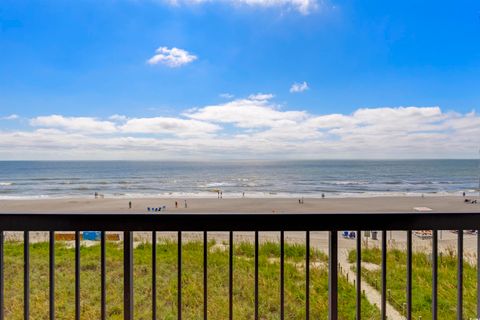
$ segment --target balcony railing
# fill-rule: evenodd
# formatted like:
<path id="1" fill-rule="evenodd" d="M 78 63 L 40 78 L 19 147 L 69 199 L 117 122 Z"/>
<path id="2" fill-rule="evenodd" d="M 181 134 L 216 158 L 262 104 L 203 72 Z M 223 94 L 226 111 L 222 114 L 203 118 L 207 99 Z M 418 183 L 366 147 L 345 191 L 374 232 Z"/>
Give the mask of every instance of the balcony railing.
<path id="1" fill-rule="evenodd" d="M 119 214 L 0 214 L 0 320 L 4 320 L 4 231 L 22 231 L 24 240 L 24 319 L 29 319 L 30 276 L 29 231 L 49 231 L 49 318 L 55 320 L 55 231 L 66 230 L 75 231 L 75 319 L 80 320 L 80 294 L 80 231 L 85 230 L 101 230 L 100 244 L 101 248 L 101 285 L 100 319 L 106 319 L 106 231 L 123 231 L 124 305 L 124 319 L 128 320 L 133 319 L 134 312 L 133 241 L 133 231 L 152 232 L 152 274 L 156 275 L 157 239 L 156 232 L 175 231 L 178 240 L 177 309 L 178 319 L 182 319 L 182 232 L 203 232 L 203 267 L 203 300 L 203 317 L 207 320 L 208 256 L 207 242 L 208 232 L 225 231 L 229 233 L 229 318 L 233 319 L 233 279 L 234 275 L 233 256 L 234 232 L 247 231 L 254 233 L 254 299 L 254 318 L 259 320 L 259 275 L 258 271 L 259 243 L 259 232 L 268 231 L 280 232 L 280 319 L 285 319 L 285 269 L 285 232 L 296 231 L 305 232 L 305 244 L 306 248 L 305 263 L 305 318 L 310 319 L 310 232 L 315 231 L 328 231 L 328 291 L 329 304 L 328 318 L 333 320 L 338 318 L 338 230 L 357 230 L 357 235 L 362 230 L 381 230 L 381 282 L 380 286 L 381 300 L 380 309 L 381 319 L 386 319 L 387 291 L 387 230 L 397 230 L 406 231 L 407 238 L 406 307 L 405 314 L 407 319 L 412 319 L 412 230 L 432 230 L 432 300 L 431 305 L 432 319 L 438 318 L 438 230 L 458 230 L 457 239 L 457 298 L 456 319 L 463 319 L 463 230 L 480 229 L 480 213 L 387 213 L 383 214 L 370 213 L 366 214 L 167 214 L 155 215 Z M 361 319 L 361 272 L 356 272 L 356 319 Z M 152 277 L 152 320 L 157 318 L 156 277 Z M 361 270 L 362 262 L 361 252 L 362 244 L 360 237 L 356 237 L 356 270 Z M 477 267 L 477 314 L 480 314 L 480 273 Z M 479 261 L 480 235 L 477 234 L 477 264 Z"/>

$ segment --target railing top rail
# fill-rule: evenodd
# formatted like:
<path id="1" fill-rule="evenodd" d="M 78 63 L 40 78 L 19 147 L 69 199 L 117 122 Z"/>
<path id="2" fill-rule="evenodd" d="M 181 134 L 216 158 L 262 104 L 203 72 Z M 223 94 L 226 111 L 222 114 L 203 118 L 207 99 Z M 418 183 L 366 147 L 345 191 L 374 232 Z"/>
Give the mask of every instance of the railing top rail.
<path id="1" fill-rule="evenodd" d="M 338 213 L 284 214 L 280 213 L 270 214 L 197 214 L 185 213 L 173 214 L 169 213 L 153 214 L 97 214 L 27 213 L 0 213 L 0 230 L 9 231 L 59 231 L 64 230 L 79 231 L 83 230 L 116 231 L 281 231 L 315 231 L 338 230 L 430 230 L 480 229 L 480 212 L 471 213 Z"/>

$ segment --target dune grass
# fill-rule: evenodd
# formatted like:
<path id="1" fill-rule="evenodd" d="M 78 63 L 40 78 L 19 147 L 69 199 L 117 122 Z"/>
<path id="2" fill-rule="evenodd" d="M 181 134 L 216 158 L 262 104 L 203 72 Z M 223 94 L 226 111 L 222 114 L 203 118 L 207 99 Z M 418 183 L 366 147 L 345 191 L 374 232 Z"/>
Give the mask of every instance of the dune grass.
<path id="1" fill-rule="evenodd" d="M 412 312 L 415 319 L 431 319 L 432 295 L 432 285 L 431 258 L 428 253 L 416 252 L 412 258 Z M 438 318 L 447 320 L 455 317 L 457 304 L 457 257 L 455 252 L 450 251 L 439 256 L 438 265 Z M 389 293 L 386 298 L 398 311 L 403 312 L 406 301 L 406 254 L 405 250 L 392 249 L 387 252 L 387 288 Z M 464 319 L 476 319 L 476 267 L 464 261 L 464 296 Z M 381 266 L 381 250 L 378 248 L 362 249 L 362 261 L 375 264 Z M 378 288 L 381 284 L 381 269 L 373 270 L 362 268 L 362 277 L 371 285 Z M 356 251 L 349 251 L 349 262 L 354 263 L 356 256 Z"/>
<path id="2" fill-rule="evenodd" d="M 190 241 L 183 244 L 182 310 L 184 319 L 203 319 L 203 247 L 201 241 Z M 158 319 L 177 319 L 177 243 L 170 240 L 161 240 L 157 247 L 157 295 Z M 254 246 L 250 243 L 242 242 L 234 246 L 234 319 L 253 319 L 254 309 Z M 210 240 L 208 260 L 208 309 L 209 319 L 228 319 L 228 247 Z M 279 301 L 279 243 L 264 243 L 260 245 L 259 268 L 260 319 L 279 319 L 280 308 Z M 305 247 L 300 245 L 285 244 L 285 319 L 305 319 Z M 56 319 L 74 319 L 74 249 L 61 242 L 56 242 L 55 301 Z M 81 319 L 100 319 L 100 246 L 81 247 Z M 23 243 L 5 242 L 5 319 L 23 319 Z M 47 319 L 49 307 L 48 268 L 48 243 L 31 244 L 30 253 L 31 319 Z M 134 265 L 135 319 L 151 319 L 151 244 L 145 243 L 137 246 L 134 251 Z M 123 252 L 121 243 L 107 243 L 107 319 L 123 319 Z M 328 319 L 328 282 L 327 257 L 317 251 L 311 251 L 311 317 L 315 319 Z M 339 281 L 339 319 L 353 319 L 355 312 L 355 288 L 340 276 Z M 379 319 L 379 311 L 363 297 L 363 315 L 365 319 Z"/>

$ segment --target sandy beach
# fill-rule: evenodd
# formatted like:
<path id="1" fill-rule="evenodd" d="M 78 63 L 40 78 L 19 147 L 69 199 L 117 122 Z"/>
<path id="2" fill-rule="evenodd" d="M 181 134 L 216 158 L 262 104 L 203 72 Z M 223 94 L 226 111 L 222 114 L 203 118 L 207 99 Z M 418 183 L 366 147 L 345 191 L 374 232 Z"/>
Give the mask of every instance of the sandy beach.
<path id="1" fill-rule="evenodd" d="M 304 198 L 304 203 L 300 205 L 297 198 L 231 198 L 227 196 L 222 199 L 212 198 L 156 198 L 134 199 L 113 198 L 97 199 L 76 198 L 33 200 L 0 200 L 0 213 L 110 213 L 114 214 L 131 213 L 148 213 L 147 208 L 166 206 L 167 212 L 174 213 L 269 213 L 273 212 L 280 213 L 337 213 L 374 212 L 378 213 L 397 212 L 403 213 L 414 212 L 416 207 L 426 207 L 432 209 L 432 212 L 480 212 L 480 204 L 465 203 L 463 197 L 447 196 L 437 197 L 433 196 L 421 197 L 376 197 L 354 198 Z M 132 201 L 132 209 L 129 209 L 129 201 Z M 479 199 L 470 195 L 469 199 Z M 175 207 L 175 200 L 178 204 L 178 208 Z M 187 203 L 187 208 L 185 208 L 185 199 Z"/>

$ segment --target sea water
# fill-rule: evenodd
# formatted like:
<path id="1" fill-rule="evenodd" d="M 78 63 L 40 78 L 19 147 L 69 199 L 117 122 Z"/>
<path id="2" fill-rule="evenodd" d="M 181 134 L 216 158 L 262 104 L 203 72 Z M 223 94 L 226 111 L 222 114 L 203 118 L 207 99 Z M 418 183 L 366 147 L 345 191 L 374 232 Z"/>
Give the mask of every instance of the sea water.
<path id="1" fill-rule="evenodd" d="M 327 197 L 349 197 L 395 195 L 451 195 L 476 192 L 479 181 L 479 160 L 374 160 L 370 161 L 338 160 L 323 160 L 319 161 L 245 161 L 197 162 L 126 161 L 0 161 L 0 199 L 22 199 L 84 197 L 93 197 L 95 191 L 107 197 L 129 198 L 138 197 L 216 197 L 221 190 L 224 197 L 242 197 L 244 192 L 246 197 L 319 197 L 323 194 Z"/>

